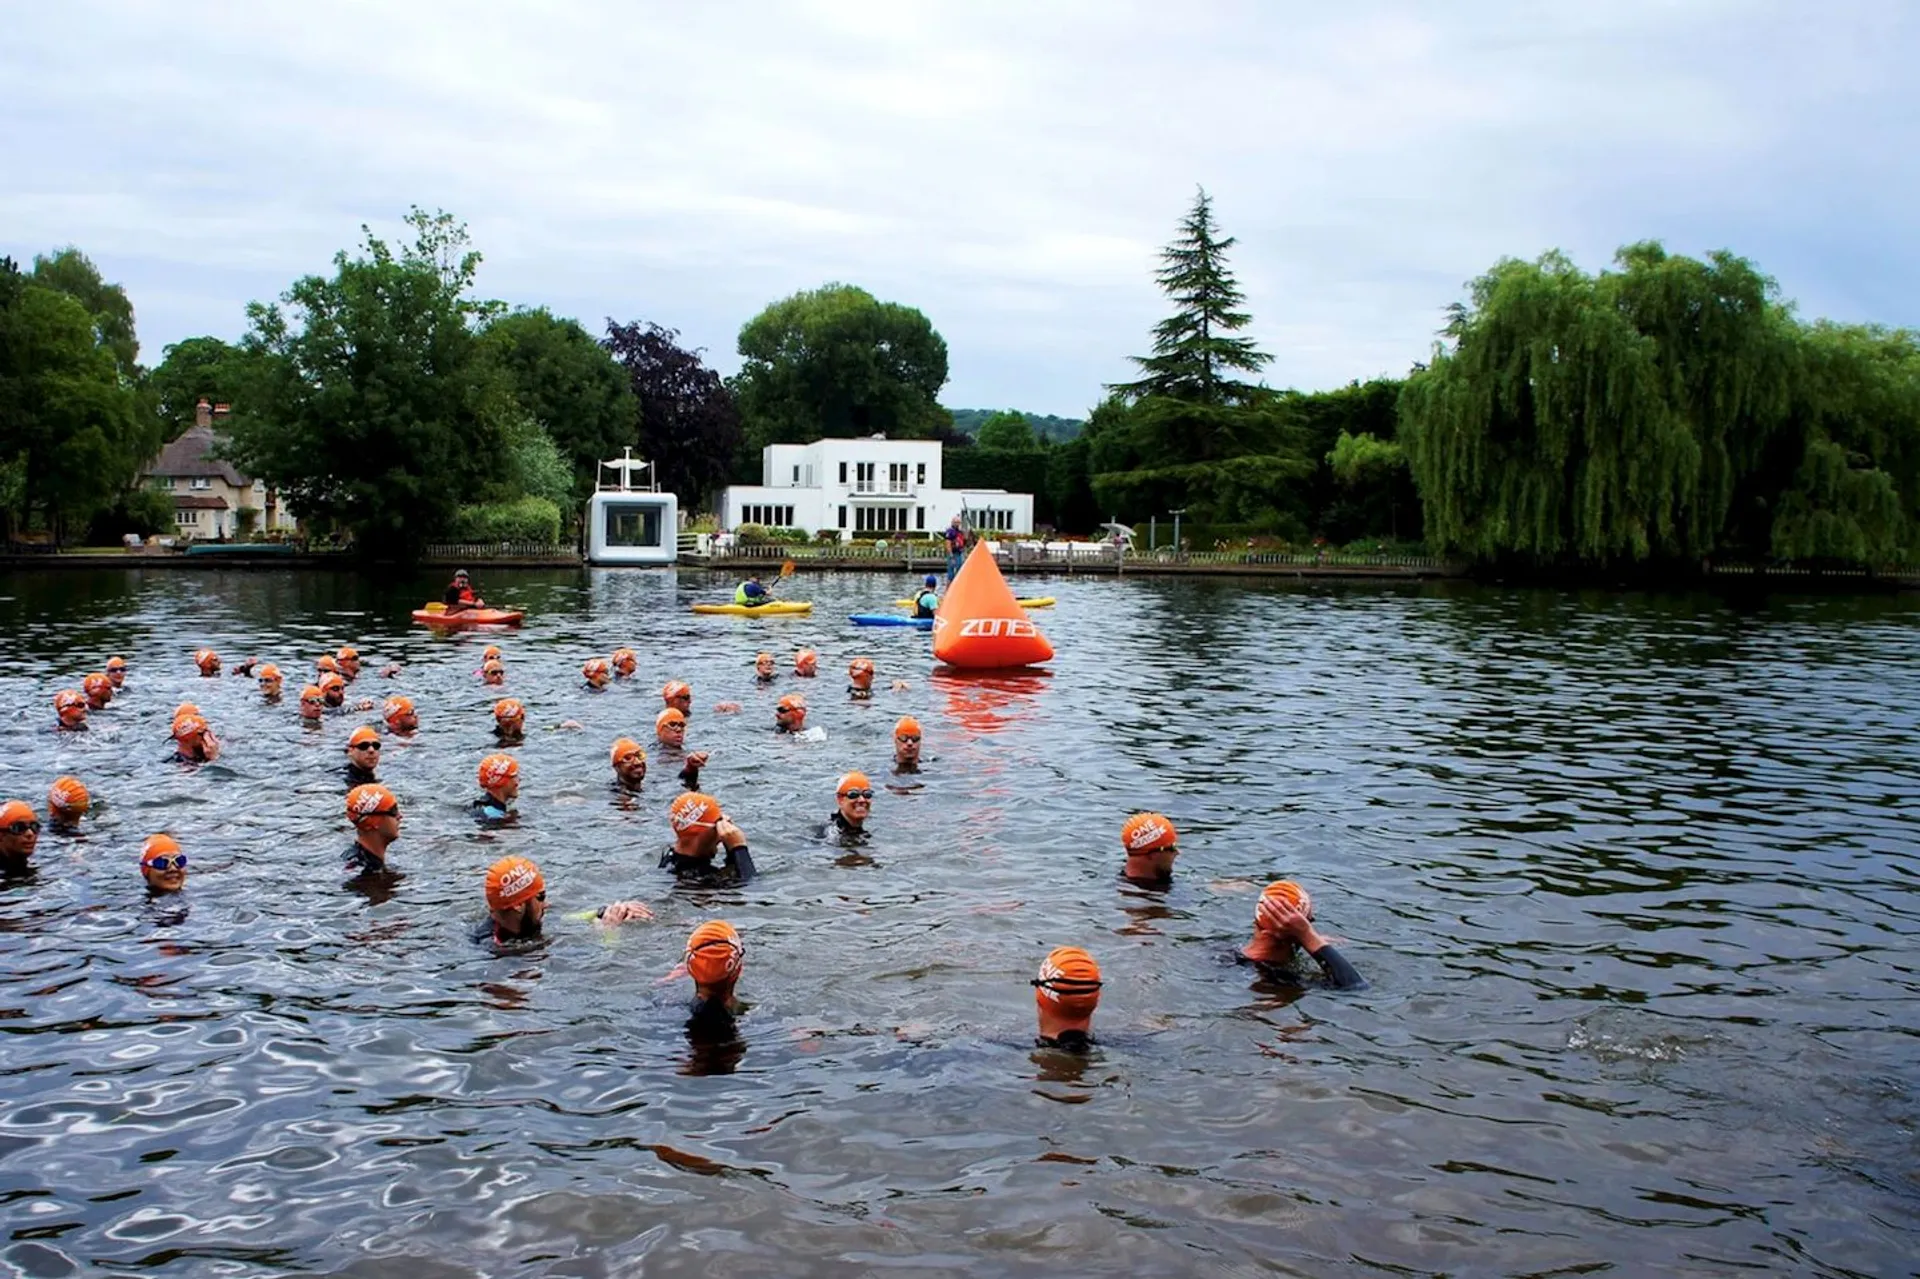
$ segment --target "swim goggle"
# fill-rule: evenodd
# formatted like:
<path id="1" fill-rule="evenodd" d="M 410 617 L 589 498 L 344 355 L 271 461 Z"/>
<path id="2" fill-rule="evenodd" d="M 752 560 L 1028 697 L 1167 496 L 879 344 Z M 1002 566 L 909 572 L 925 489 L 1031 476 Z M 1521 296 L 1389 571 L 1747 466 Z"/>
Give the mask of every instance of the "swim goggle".
<path id="1" fill-rule="evenodd" d="M 743 960 L 746 949 L 744 943 L 721 937 L 715 937 L 688 948 L 685 953 L 685 961 L 690 965 L 696 953 L 718 947 L 726 948 L 733 956 L 729 967 L 738 967 Z"/>
<path id="2" fill-rule="evenodd" d="M 869 788 L 855 788 L 841 792 L 839 798 L 849 800 L 871 800 L 876 792 Z"/>
<path id="3" fill-rule="evenodd" d="M 382 744 L 377 741 L 368 741 L 352 744 L 351 749 L 358 750 L 368 750 L 377 751 L 381 750 Z"/>
<path id="4" fill-rule="evenodd" d="M 15 835 L 23 835 L 33 833 L 38 833 L 41 829 L 41 823 L 35 818 L 11 823 L 5 828 L 8 833 Z"/>
<path id="5" fill-rule="evenodd" d="M 922 740 L 920 735 L 910 734 L 902 734 L 895 737 L 896 743 L 909 744 L 919 744 Z"/>
<path id="6" fill-rule="evenodd" d="M 150 870 L 161 872 L 185 870 L 188 864 L 187 854 L 182 851 L 170 854 L 159 854 L 143 860 L 143 867 Z"/>
<path id="7" fill-rule="evenodd" d="M 1054 994 L 1067 996 L 1091 994 L 1102 988 L 1103 982 L 1097 979 L 1073 978 L 1061 976 L 1045 979 L 1037 978 L 1030 981 L 1032 987 L 1048 990 Z"/>

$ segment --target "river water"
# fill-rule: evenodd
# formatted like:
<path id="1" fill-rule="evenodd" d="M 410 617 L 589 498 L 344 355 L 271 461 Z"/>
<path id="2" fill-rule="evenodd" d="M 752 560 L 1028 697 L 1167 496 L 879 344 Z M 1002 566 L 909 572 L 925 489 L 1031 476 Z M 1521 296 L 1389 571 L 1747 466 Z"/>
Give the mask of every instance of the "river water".
<path id="1" fill-rule="evenodd" d="M 0 887 L 0 1270 L 23 1274 L 605 1275 L 1913 1274 L 1920 1251 L 1920 858 L 1919 599 L 1759 598 L 1023 578 L 1061 601 L 1035 616 L 1061 651 L 1049 677 L 975 682 L 932 675 L 924 634 L 852 629 L 843 616 L 907 591 L 906 577 L 801 575 L 786 590 L 819 602 L 812 618 L 694 618 L 685 606 L 731 588 L 695 573 L 483 574 L 483 593 L 531 610 L 525 630 L 498 639 L 530 718 L 518 828 L 478 832 L 466 808 L 491 731 L 475 636 L 437 637 L 406 622 L 439 580 L 109 570 L 0 576 L 0 793 L 42 803 L 55 774 L 78 773 L 103 801 L 77 837 L 42 835 L 35 878 Z M 343 641 L 403 672 L 354 689 L 414 696 L 424 724 L 382 767 L 407 812 L 390 895 L 343 889 L 342 745 L 357 716 L 306 732 L 239 678 L 197 679 L 189 653 L 202 644 L 299 669 Z M 693 746 L 713 752 L 703 783 L 747 831 L 764 874 L 741 889 L 679 889 L 655 866 L 675 785 L 661 760 L 638 802 L 609 789 L 609 740 L 648 732 L 666 677 L 694 683 Z M 1369 991 L 1272 988 L 1232 961 L 1261 883 L 1301 880 Z M 693 923 L 729 918 L 749 943 L 737 1041 L 689 1039 L 685 979 L 664 982 Z M 1051 945 L 1086 945 L 1107 976 L 1089 1058 L 1035 1050 L 1030 975 Z M 470 941 L 485 865 L 512 850 L 542 863 L 552 907 L 545 944 L 504 958 Z M 1175 887 L 1158 895 L 1117 882 L 1119 822 L 1143 806 L 1168 812 L 1183 834 Z M 118 651 L 132 663 L 127 692 L 83 735 L 54 734 L 50 698 Z M 835 774 L 858 765 L 883 783 L 864 860 L 821 843 Z M 172 706 L 196 700 L 225 739 L 224 758 L 197 770 L 162 762 Z M 144 835 L 175 833 L 194 867 L 182 900 L 149 902 L 134 869 Z M 929 759 L 913 790 L 886 772 L 896 714 L 922 720 Z M 589 695 L 578 663 L 626 642 L 641 653 L 640 679 Z M 753 654 L 818 647 L 823 677 L 754 687 Z M 771 701 L 801 687 L 825 741 L 775 737 Z M 606 933 L 575 912 L 637 895 L 661 920 Z M 838 675 L 855 654 L 877 660 L 883 692 L 856 706 Z"/>

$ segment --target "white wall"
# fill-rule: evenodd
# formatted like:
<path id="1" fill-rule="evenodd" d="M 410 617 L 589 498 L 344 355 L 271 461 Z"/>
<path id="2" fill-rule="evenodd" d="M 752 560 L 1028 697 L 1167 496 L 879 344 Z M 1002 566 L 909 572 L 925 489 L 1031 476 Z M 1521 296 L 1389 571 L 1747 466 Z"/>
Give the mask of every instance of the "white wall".
<path id="1" fill-rule="evenodd" d="M 941 488 L 942 456 L 938 441 L 892 441 L 881 439 L 833 439 L 804 444 L 776 444 L 763 449 L 763 484 L 755 486 L 732 486 L 722 491 L 715 504 L 721 528 L 732 530 L 747 522 L 796 527 L 812 534 L 822 529 L 838 529 L 846 535 L 899 533 L 910 536 L 936 537 L 962 509 L 983 512 L 982 523 L 993 531 L 1028 532 L 1032 529 L 1033 496 L 999 491 L 948 491 Z"/>

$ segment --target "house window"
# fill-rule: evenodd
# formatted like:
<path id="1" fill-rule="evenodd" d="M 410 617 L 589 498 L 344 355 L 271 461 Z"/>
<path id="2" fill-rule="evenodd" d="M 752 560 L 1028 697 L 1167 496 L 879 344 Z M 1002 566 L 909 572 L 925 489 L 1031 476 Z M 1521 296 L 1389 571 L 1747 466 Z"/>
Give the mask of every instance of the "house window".
<path id="1" fill-rule="evenodd" d="M 792 483 L 797 486 L 800 480 L 800 467 L 796 465 L 792 467 Z"/>
<path id="2" fill-rule="evenodd" d="M 199 512 L 194 510 L 176 511 L 176 526 L 190 526 L 198 523 Z"/>
<path id="3" fill-rule="evenodd" d="M 860 493 L 871 493 L 875 491 L 875 477 L 876 465 L 872 463 L 857 463 L 855 467 L 856 476 L 855 483 L 855 492 Z"/>
<path id="4" fill-rule="evenodd" d="M 210 489 L 211 483 L 210 478 L 204 477 L 196 477 L 191 480 L 190 487 L 195 490 L 203 490 Z"/>
<path id="5" fill-rule="evenodd" d="M 838 464 L 839 483 L 844 486 L 848 480 L 848 464 L 843 461 Z"/>
<path id="6" fill-rule="evenodd" d="M 916 531 L 924 531 L 926 527 L 925 514 L 925 507 L 915 507 L 915 527 Z"/>
<path id="7" fill-rule="evenodd" d="M 908 480 L 909 466 L 905 463 L 889 463 L 888 492 L 896 494 L 903 494 L 908 492 Z"/>
<path id="8" fill-rule="evenodd" d="M 838 527 L 843 530 L 848 529 L 848 508 L 844 505 L 838 506 Z"/>
<path id="9" fill-rule="evenodd" d="M 924 486 L 926 482 L 926 474 L 927 468 L 925 463 L 918 463 L 916 467 L 916 484 Z"/>

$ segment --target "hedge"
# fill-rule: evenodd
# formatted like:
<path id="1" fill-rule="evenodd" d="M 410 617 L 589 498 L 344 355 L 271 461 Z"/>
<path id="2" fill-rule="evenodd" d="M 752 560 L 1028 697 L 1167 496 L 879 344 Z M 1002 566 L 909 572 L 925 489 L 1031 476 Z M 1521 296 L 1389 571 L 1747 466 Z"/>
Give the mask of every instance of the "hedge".
<path id="1" fill-rule="evenodd" d="M 462 506 L 446 532 L 446 541 L 467 543 L 513 542 L 552 545 L 560 542 L 561 514 L 557 505 L 549 499 L 529 496 L 511 502 Z"/>

